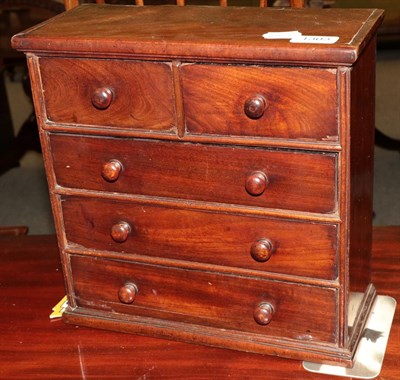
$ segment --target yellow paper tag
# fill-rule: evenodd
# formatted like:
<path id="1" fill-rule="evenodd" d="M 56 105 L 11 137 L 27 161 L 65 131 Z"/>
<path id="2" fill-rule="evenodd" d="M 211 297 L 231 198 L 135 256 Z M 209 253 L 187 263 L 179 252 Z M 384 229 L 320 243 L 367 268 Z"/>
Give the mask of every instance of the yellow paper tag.
<path id="1" fill-rule="evenodd" d="M 65 296 L 51 309 L 54 311 L 50 314 L 49 318 L 52 319 L 56 318 L 60 318 L 65 310 L 67 308 L 68 304 L 67 296 Z"/>

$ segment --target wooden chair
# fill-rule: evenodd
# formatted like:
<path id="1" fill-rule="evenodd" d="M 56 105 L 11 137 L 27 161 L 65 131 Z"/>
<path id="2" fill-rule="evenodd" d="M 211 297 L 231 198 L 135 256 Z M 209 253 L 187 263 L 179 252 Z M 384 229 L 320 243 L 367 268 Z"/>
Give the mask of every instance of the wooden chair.
<path id="1" fill-rule="evenodd" d="M 64 2 L 66 10 L 68 10 L 78 5 L 79 5 L 79 0 L 64 0 Z M 305 0 L 290 0 L 290 3 L 291 7 L 296 8 L 303 8 L 304 6 Z M 137 6 L 141 6 L 146 5 L 146 0 L 132 0 Z M 186 0 L 175 0 L 176 5 L 181 6 L 185 6 L 186 4 Z M 222 6 L 228 6 L 229 4 L 229 0 L 219 0 L 219 5 Z M 266 7 L 267 5 L 267 0 L 259 0 L 259 6 L 262 7 Z M 105 0 L 95 0 L 97 4 L 100 4 L 105 3 Z"/>
<path id="2" fill-rule="evenodd" d="M 14 130 L 5 82 L 5 75 L 13 78 L 16 71 L 23 71 L 23 88 L 28 97 L 31 97 L 30 90 L 29 79 L 27 73 L 26 60 L 25 55 L 11 48 L 10 40 L 13 35 L 24 29 L 27 29 L 64 11 L 64 6 L 56 0 L 0 0 L 0 175 L 19 165 L 20 160 L 28 150 L 41 151 L 35 116 L 33 111 L 19 129 L 18 135 L 14 136 Z"/>

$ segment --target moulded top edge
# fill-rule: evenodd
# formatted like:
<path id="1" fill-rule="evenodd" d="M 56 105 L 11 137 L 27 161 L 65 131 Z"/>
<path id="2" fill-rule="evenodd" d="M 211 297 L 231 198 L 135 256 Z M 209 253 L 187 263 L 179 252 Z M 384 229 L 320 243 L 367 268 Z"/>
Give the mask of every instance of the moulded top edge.
<path id="1" fill-rule="evenodd" d="M 173 59 L 218 60 L 274 62 L 305 62 L 348 65 L 355 62 L 365 46 L 374 34 L 383 17 L 383 11 L 374 9 L 297 9 L 242 7 L 189 6 L 185 7 L 169 6 L 148 6 L 142 7 L 130 6 L 86 4 L 73 9 L 13 37 L 12 46 L 19 51 L 47 53 L 62 52 L 66 55 L 88 55 L 160 57 Z M 295 30 L 305 36 L 339 37 L 336 42 L 327 44 L 321 43 L 294 43 L 287 39 L 264 39 L 263 34 L 270 32 L 286 32 Z"/>

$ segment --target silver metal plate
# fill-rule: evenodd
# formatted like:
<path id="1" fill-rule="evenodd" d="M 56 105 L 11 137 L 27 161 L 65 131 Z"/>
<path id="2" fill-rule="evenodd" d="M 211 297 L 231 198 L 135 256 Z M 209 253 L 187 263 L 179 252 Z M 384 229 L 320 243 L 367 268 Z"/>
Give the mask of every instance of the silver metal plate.
<path id="1" fill-rule="evenodd" d="M 377 296 L 375 300 L 365 326 L 363 334 L 356 351 L 354 359 L 354 364 L 352 368 L 348 368 L 337 366 L 308 362 L 303 362 L 303 366 L 307 371 L 324 374 L 362 379 L 371 379 L 378 376 L 381 370 L 384 357 L 389 336 L 396 307 L 396 300 L 388 296 Z M 354 298 L 357 299 L 356 295 Z"/>

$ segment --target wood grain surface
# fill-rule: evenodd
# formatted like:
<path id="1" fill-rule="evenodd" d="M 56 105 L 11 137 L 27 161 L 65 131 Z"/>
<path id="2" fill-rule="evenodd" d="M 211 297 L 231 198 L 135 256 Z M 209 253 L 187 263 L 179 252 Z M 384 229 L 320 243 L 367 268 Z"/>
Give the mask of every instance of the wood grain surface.
<path id="1" fill-rule="evenodd" d="M 4 379 L 125 379 L 129 378 L 146 379 L 194 379 L 198 380 L 213 379 L 322 379 L 321 375 L 306 372 L 299 361 L 188 344 L 171 341 L 92 329 L 63 324 L 60 320 L 50 320 L 48 316 L 52 308 L 65 293 L 55 236 L 21 236 L 17 237 L 0 237 L 0 306 L 0 377 Z M 372 272 L 372 279 L 378 290 L 378 294 L 392 296 L 400 300 L 400 227 L 378 227 L 374 229 Z M 399 358 L 400 346 L 400 314 L 398 305 L 381 374 L 376 378 L 380 380 L 397 380 L 400 376 Z M 331 376 L 322 376 L 327 380 L 338 379 Z"/>
<path id="2" fill-rule="evenodd" d="M 297 68 L 292 68 L 220 65 L 183 65 L 181 71 L 184 106 L 186 118 L 186 127 L 189 134 L 204 134 L 272 137 L 286 139 L 301 139 L 310 141 L 338 141 L 336 70 Z M 244 109 L 246 101 L 260 95 L 265 99 L 265 110 L 260 117 L 253 119 L 247 116 Z"/>
<path id="3" fill-rule="evenodd" d="M 117 54 L 121 57 L 172 59 L 179 57 L 191 61 L 205 61 L 209 60 L 249 62 L 287 62 L 330 66 L 339 64 L 350 65 L 357 60 L 365 41 L 372 38 L 383 17 L 383 11 L 367 9 L 327 9 L 322 12 L 318 9 L 281 9 L 246 7 L 203 7 L 199 6 L 185 7 L 132 7 L 108 5 L 85 5 L 73 9 L 57 19 L 39 27 L 29 33 L 29 38 L 22 33 L 14 37 L 12 43 L 14 48 L 25 51 L 60 52 L 64 54 L 78 54 L 82 56 L 108 56 Z M 339 36 L 339 42 L 334 45 L 314 44 L 305 49 L 285 40 L 266 40 L 262 38 L 263 33 L 293 30 L 293 26 L 304 35 L 312 35 Z"/>
<path id="4" fill-rule="evenodd" d="M 81 136 L 65 136 L 56 134 L 49 137 L 53 156 L 55 174 L 59 185 L 67 187 L 164 197 L 284 209 L 320 213 L 334 213 L 337 205 L 336 154 L 318 154 L 296 151 L 253 149 L 231 146 L 220 146 L 166 142 L 154 140 L 136 140 L 101 138 L 89 138 Z M 245 186 L 247 178 L 255 171 L 261 171 L 266 175 L 268 183 L 262 194 L 255 196 L 248 193 Z M 111 183 L 104 180 L 101 174 L 102 164 L 114 158 L 123 164 L 124 169 L 117 181 Z"/>
<path id="5" fill-rule="evenodd" d="M 116 260 L 110 260 L 72 255 L 70 259 L 76 301 L 78 308 L 75 312 L 80 312 L 79 308 L 88 308 L 89 314 L 94 309 L 119 313 L 115 318 L 124 319 L 124 314 L 136 316 L 136 322 L 140 321 L 157 326 L 159 318 L 163 324 L 165 321 L 184 322 L 180 327 L 180 331 L 190 331 L 193 323 L 197 329 L 203 325 L 207 328 L 219 328 L 214 334 L 221 335 L 248 332 L 247 341 L 255 343 L 272 337 L 294 340 L 293 344 L 312 340 L 318 342 L 337 343 L 337 322 L 335 314 L 337 299 L 337 290 L 283 282 L 253 279 L 231 275 L 145 264 L 129 263 Z M 254 309 L 263 302 L 270 302 L 274 308 L 274 315 L 271 322 L 266 326 L 256 323 L 253 316 Z M 131 283 L 137 286 L 138 292 L 134 302 L 128 305 L 119 301 L 117 291 L 127 283 Z"/>
<path id="6" fill-rule="evenodd" d="M 246 269 L 258 271 L 257 276 L 269 277 L 272 273 L 284 275 L 299 276 L 335 281 L 338 275 L 337 242 L 338 229 L 336 225 L 303 221 L 221 213 L 147 205 L 139 202 L 126 202 L 109 199 L 98 199 L 86 197 L 66 196 L 61 199 L 63 217 L 65 225 L 66 238 L 71 249 L 78 248 L 93 254 L 92 250 L 119 252 L 118 258 L 129 260 L 138 260 L 138 254 L 143 260 L 167 258 L 178 260 L 186 260 L 192 263 L 214 264 L 217 271 L 243 273 Z M 272 257 L 265 263 L 255 262 L 250 253 L 252 244 L 263 238 L 269 239 L 274 247 Z M 128 223 L 131 231 L 124 242 L 115 242 L 111 235 L 112 226 L 122 221 Z"/>
<path id="7" fill-rule="evenodd" d="M 176 127 L 171 65 L 165 63 L 137 62 L 132 62 L 121 60 L 99 60 L 40 58 L 40 65 L 41 75 L 43 82 L 43 90 L 46 94 L 44 99 L 47 117 L 51 121 L 61 123 L 116 127 L 123 128 L 157 130 L 170 130 Z M 113 95 L 109 106 L 104 109 L 99 109 L 91 103 L 96 90 L 107 87 Z"/>
<path id="8" fill-rule="evenodd" d="M 29 53 L 33 89 L 51 194 L 70 306 L 65 314 L 67 321 L 88 326 L 174 338 L 214 346 L 326 362 L 338 361 L 350 366 L 355 341 L 359 338 L 373 298 L 373 286 L 361 305 L 350 337 L 347 311 L 350 287 L 349 260 L 361 261 L 353 283 L 364 289 L 369 281 L 368 267 L 371 218 L 372 150 L 373 114 L 365 108 L 373 106 L 373 80 L 375 33 L 383 12 L 376 10 L 273 10 L 252 8 L 87 6 L 79 7 L 12 39 L 15 47 Z M 307 271 L 300 264 L 288 265 L 285 273 L 279 265 L 272 272 L 250 269 L 242 259 L 223 267 L 206 253 L 203 262 L 176 257 L 178 251 L 187 259 L 191 247 L 207 242 L 225 257 L 235 235 L 249 236 L 254 229 L 261 234 L 271 226 L 278 240 L 296 242 L 292 228 L 297 222 L 305 232 L 318 233 L 314 227 L 320 227 L 321 236 L 309 235 L 302 252 L 317 247 L 324 252 L 320 266 L 326 272 L 320 276 L 302 277 Z M 262 33 L 298 28 L 303 34 L 339 36 L 338 43 L 311 45 L 265 40 Z M 241 252 L 247 250 L 253 258 L 274 244 L 268 236 L 252 237 L 252 241 L 241 240 Z M 248 339 L 247 332 L 260 334 L 260 326 L 245 322 L 249 314 L 260 324 L 271 322 L 265 339 Z M 294 149 L 293 141 L 301 141 L 322 149 L 313 151 Z M 264 141 L 264 148 L 248 147 L 245 140 L 276 140 L 273 146 Z M 220 145 L 194 143 L 214 135 L 220 137 Z M 142 239 L 143 253 L 134 247 L 135 237 Z M 78 136 L 57 135 L 60 127 Z M 241 144 L 221 143 L 235 137 Z M 177 233 L 168 233 L 169 223 L 176 227 Z M 188 237 L 195 228 L 198 242 Z M 133 129 L 138 139 L 127 139 Z M 166 296 L 152 297 L 158 290 Z M 129 201 L 146 207 L 131 207 Z M 85 137 L 88 130 L 97 137 Z M 160 237 L 154 231 L 161 226 Z"/>

